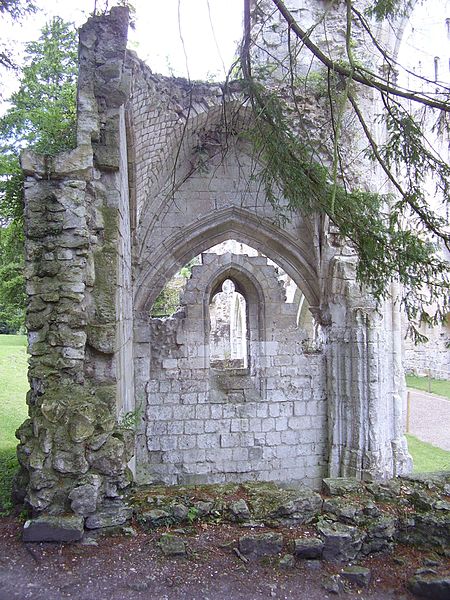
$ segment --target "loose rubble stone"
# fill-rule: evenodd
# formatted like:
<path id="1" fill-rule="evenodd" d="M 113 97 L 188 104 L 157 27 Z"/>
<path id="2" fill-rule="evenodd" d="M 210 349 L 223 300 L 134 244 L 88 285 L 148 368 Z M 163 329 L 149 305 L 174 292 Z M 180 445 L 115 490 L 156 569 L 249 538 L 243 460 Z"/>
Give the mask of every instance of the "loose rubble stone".
<path id="1" fill-rule="evenodd" d="M 231 503 L 230 506 L 230 511 L 231 513 L 237 521 L 243 521 L 250 520 L 251 516 L 249 508 L 245 500 L 241 499 Z"/>
<path id="2" fill-rule="evenodd" d="M 330 496 L 345 496 L 345 495 L 359 492 L 363 490 L 363 486 L 361 482 L 355 479 L 349 478 L 339 477 L 337 478 L 326 478 L 322 481 L 324 493 Z"/>
<path id="3" fill-rule="evenodd" d="M 209 502 L 199 501 L 194 504 L 195 509 L 198 511 L 198 517 L 203 517 L 210 514 L 214 504 L 213 502 Z"/>
<path id="4" fill-rule="evenodd" d="M 162 524 L 167 524 L 167 520 L 170 519 L 170 513 L 164 510 L 158 509 L 143 512 L 141 516 L 146 523 L 153 527 L 156 527 Z"/>
<path id="5" fill-rule="evenodd" d="M 322 568 L 322 564 L 321 560 L 315 559 L 308 559 L 303 562 L 303 565 L 307 568 L 313 570 L 319 570 Z"/>
<path id="6" fill-rule="evenodd" d="M 101 510 L 94 514 L 87 517 L 85 525 L 89 529 L 93 529 L 111 527 L 115 527 L 125 524 L 131 517 L 133 512 L 132 508 L 124 505 L 122 501 L 113 501 L 105 503 Z"/>
<path id="7" fill-rule="evenodd" d="M 294 567 L 295 565 L 295 559 L 293 555 L 291 554 L 286 554 L 280 558 L 279 564 L 280 568 L 286 569 L 290 569 Z"/>
<path id="8" fill-rule="evenodd" d="M 355 527 L 338 523 L 321 522 L 317 528 L 322 537 L 324 542 L 323 553 L 323 559 L 332 562 L 341 562 L 353 560 L 358 554 L 362 546 L 363 534 Z"/>
<path id="9" fill-rule="evenodd" d="M 187 519 L 189 512 L 189 510 L 185 505 L 181 504 L 176 504 L 171 507 L 171 508 L 173 516 L 177 521 L 183 521 Z"/>
<path id="10" fill-rule="evenodd" d="M 414 490 L 412 494 L 410 495 L 409 500 L 414 506 L 417 510 L 422 511 L 429 511 L 433 509 L 435 502 L 434 500 L 430 498 L 428 494 L 421 490 Z"/>
<path id="11" fill-rule="evenodd" d="M 323 504 L 323 512 L 335 515 L 340 522 L 348 524 L 357 524 L 362 521 L 363 514 L 362 510 L 357 505 L 353 504 L 346 498 L 334 498 L 325 500 Z"/>
<path id="12" fill-rule="evenodd" d="M 394 517 L 382 515 L 377 518 L 368 520 L 364 523 L 365 533 L 366 534 L 363 542 L 362 551 L 363 554 L 369 554 L 379 552 L 388 552 L 392 550 L 397 532 L 397 521 Z"/>
<path id="13" fill-rule="evenodd" d="M 24 542 L 69 542 L 78 541 L 82 539 L 84 531 L 84 521 L 83 517 L 75 515 L 62 515 L 60 516 L 42 516 L 26 521 L 24 525 L 22 538 Z"/>
<path id="14" fill-rule="evenodd" d="M 324 546 L 324 542 L 319 538 L 313 537 L 308 538 L 302 538 L 294 540 L 294 555 L 300 558 L 305 559 L 316 559 L 321 557 Z"/>
<path id="15" fill-rule="evenodd" d="M 370 583 L 371 577 L 371 573 L 370 569 L 360 566 L 355 565 L 349 566 L 343 568 L 340 575 L 343 579 L 360 587 L 367 587 Z"/>
<path id="16" fill-rule="evenodd" d="M 182 556 L 186 555 L 186 544 L 184 540 L 177 536 L 170 534 L 163 534 L 159 540 L 159 544 L 162 551 L 165 555 L 170 556 Z"/>
<path id="17" fill-rule="evenodd" d="M 432 600 L 449 600 L 450 596 L 450 577 L 437 577 L 426 575 L 416 575 L 409 580 L 407 585 L 409 590 L 416 596 Z"/>
<path id="18" fill-rule="evenodd" d="M 322 579 L 322 586 L 327 592 L 335 594 L 340 595 L 343 590 L 343 584 L 340 576 L 336 574 L 336 575 L 327 576 Z"/>
<path id="19" fill-rule="evenodd" d="M 439 513 L 438 514 L 430 513 L 416 513 L 399 520 L 396 535 L 396 541 L 404 544 L 427 548 L 437 548 L 444 551 L 450 547 L 450 515 Z"/>
<path id="20" fill-rule="evenodd" d="M 298 491 L 294 494 L 293 498 L 281 504 L 273 513 L 274 518 L 281 517 L 284 521 L 292 521 L 300 524 L 309 521 L 316 513 L 320 511 L 323 503 L 321 496 L 317 493 L 306 487 L 303 489 Z"/>
<path id="21" fill-rule="evenodd" d="M 246 555 L 263 556 L 280 554 L 283 544 L 283 536 L 279 533 L 262 533 L 260 534 L 247 535 L 239 538 L 239 549 L 242 554 Z"/>

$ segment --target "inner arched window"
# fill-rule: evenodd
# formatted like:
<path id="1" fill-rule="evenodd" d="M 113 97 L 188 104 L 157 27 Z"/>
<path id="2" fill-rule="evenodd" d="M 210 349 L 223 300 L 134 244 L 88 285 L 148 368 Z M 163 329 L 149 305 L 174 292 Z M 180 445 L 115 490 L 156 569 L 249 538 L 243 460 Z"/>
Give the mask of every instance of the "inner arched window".
<path id="1" fill-rule="evenodd" d="M 209 305 L 210 321 L 210 360 L 212 368 L 233 369 L 247 368 L 248 364 L 247 323 L 247 304 L 243 295 L 235 289 L 235 284 L 228 278 L 223 283 L 218 292 L 214 294 Z"/>

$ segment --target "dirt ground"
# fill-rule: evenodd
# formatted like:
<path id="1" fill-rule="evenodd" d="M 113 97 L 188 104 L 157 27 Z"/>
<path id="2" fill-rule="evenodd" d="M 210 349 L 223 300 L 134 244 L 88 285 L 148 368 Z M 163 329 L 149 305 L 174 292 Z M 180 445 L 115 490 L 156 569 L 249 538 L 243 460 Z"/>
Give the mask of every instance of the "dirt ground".
<path id="1" fill-rule="evenodd" d="M 167 557 L 162 555 L 157 542 L 164 530 L 153 531 L 149 533 L 139 531 L 133 536 L 98 537 L 89 543 L 65 544 L 24 544 L 21 540 L 21 524 L 13 518 L 0 519 L 0 600 L 125 600 L 159 599 L 164 600 L 221 600 L 284 599 L 325 600 L 336 596 L 324 589 L 323 582 L 331 575 L 339 573 L 341 566 L 316 562 L 298 561 L 290 568 L 280 568 L 277 558 L 250 559 L 246 564 L 234 551 L 238 538 L 249 531 L 235 525 L 199 525 L 179 533 L 187 542 L 189 549 L 188 557 Z M 397 548 L 394 555 L 370 557 L 362 563 L 372 569 L 372 581 L 368 589 L 349 588 L 343 595 L 347 600 L 409 600 L 413 597 L 406 591 L 406 582 L 416 569 L 426 566 L 426 556 L 410 548 Z M 450 560 L 443 561 L 438 568 L 441 573 L 450 568 Z M 280 529 L 286 537 L 295 537 L 295 529 Z"/>

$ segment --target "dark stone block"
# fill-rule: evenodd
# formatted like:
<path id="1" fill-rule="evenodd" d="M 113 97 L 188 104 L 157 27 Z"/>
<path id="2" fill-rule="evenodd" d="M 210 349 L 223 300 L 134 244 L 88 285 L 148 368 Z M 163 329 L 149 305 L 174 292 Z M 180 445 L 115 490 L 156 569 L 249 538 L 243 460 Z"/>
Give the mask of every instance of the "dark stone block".
<path id="1" fill-rule="evenodd" d="M 294 540 L 294 555 L 300 558 L 305 559 L 316 559 L 321 557 L 324 545 L 323 541 L 321 539 L 314 537 L 309 538 L 302 538 Z"/>
<path id="2" fill-rule="evenodd" d="M 429 599 L 430 600 L 449 600 L 450 596 L 450 577 L 435 577 L 427 575 L 416 575 L 409 580 L 407 585 L 409 590 L 416 596 Z"/>
<path id="3" fill-rule="evenodd" d="M 341 574 L 341 578 L 360 587 L 366 587 L 369 585 L 371 578 L 371 572 L 368 568 L 360 566 L 355 565 L 343 568 Z"/>
<path id="4" fill-rule="evenodd" d="M 23 537 L 23 542 L 72 542 L 81 540 L 84 530 L 84 520 L 82 516 L 74 515 L 62 515 L 60 516 L 42 516 L 35 519 L 29 520 L 24 524 Z"/>
<path id="5" fill-rule="evenodd" d="M 278 533 L 265 533 L 261 534 L 257 534 L 244 536 L 239 539 L 239 549 L 241 553 L 245 555 L 250 554 L 257 556 L 275 555 L 282 551 L 281 550 L 283 545 L 283 536 Z"/>

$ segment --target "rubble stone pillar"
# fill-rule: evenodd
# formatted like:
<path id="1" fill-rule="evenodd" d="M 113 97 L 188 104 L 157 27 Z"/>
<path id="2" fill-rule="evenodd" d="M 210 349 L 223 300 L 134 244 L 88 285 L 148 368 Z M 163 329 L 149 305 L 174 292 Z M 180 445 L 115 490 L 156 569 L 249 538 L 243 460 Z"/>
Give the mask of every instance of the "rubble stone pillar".
<path id="1" fill-rule="evenodd" d="M 30 506 L 34 515 L 47 514 L 76 516 L 80 525 L 92 528 L 124 522 L 131 512 L 122 504 L 121 492 L 130 482 L 127 465 L 133 453 L 133 433 L 120 425 L 120 403 L 118 399 L 117 350 L 123 346 L 125 315 L 118 314 L 117 295 L 130 286 L 125 245 L 120 243 L 120 238 L 130 236 L 123 213 L 127 206 L 124 160 L 123 105 L 129 94 L 129 76 L 125 63 L 128 11 L 118 7 L 112 9 L 110 15 L 91 18 L 80 31 L 77 147 L 52 158 L 23 153 L 22 164 L 25 175 L 26 274 L 28 299 L 27 320 L 30 354 L 28 406 L 29 418 L 18 430 L 21 472 L 16 482 L 16 494 Z M 36 537 L 43 539 L 53 534 L 35 528 Z"/>

